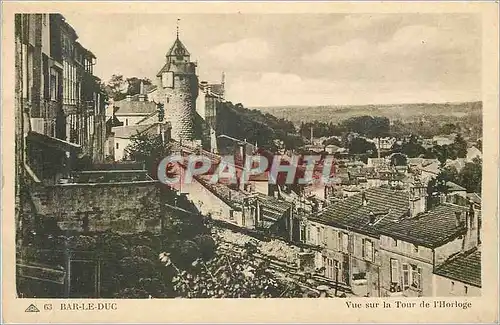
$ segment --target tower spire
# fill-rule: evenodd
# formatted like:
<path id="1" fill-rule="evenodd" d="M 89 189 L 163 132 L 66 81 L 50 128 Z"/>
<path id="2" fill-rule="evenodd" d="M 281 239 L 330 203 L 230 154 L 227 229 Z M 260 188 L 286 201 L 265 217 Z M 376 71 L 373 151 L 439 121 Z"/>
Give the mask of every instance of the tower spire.
<path id="1" fill-rule="evenodd" d="M 179 24 L 180 20 L 181 19 L 177 18 L 176 34 L 177 39 L 179 39 Z"/>

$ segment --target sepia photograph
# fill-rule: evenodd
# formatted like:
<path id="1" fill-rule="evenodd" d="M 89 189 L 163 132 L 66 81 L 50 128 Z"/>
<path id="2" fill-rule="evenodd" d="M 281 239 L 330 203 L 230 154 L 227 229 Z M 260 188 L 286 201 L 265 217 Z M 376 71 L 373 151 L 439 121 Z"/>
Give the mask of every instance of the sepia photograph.
<path id="1" fill-rule="evenodd" d="M 484 21 L 481 12 L 294 12 L 290 13 L 200 12 L 81 11 L 75 10 L 16 11 L 13 15 L 12 138 L 13 148 L 12 183 L 15 266 L 15 300 L 27 301 L 22 311 L 34 314 L 57 308 L 58 312 L 117 308 L 114 302 L 126 299 L 159 300 L 297 298 L 338 301 L 347 309 L 388 307 L 398 309 L 419 307 L 413 298 L 430 299 L 428 309 L 473 309 L 471 299 L 482 297 L 485 286 L 482 247 L 485 240 L 484 219 L 498 216 L 483 214 L 484 161 L 496 161 L 486 148 L 485 129 Z M 29 304 L 41 299 L 65 299 L 53 304 Z M 91 306 L 79 303 L 88 298 L 97 299 Z"/>

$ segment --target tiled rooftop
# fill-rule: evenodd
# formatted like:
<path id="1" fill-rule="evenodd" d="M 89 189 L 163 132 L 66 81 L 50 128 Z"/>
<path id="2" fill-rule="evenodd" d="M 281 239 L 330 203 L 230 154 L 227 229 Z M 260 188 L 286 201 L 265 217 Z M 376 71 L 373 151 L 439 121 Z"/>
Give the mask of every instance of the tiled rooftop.
<path id="1" fill-rule="evenodd" d="M 125 99 L 120 101 L 115 102 L 114 105 L 117 109 L 116 114 L 118 115 L 134 113 L 135 114 L 141 113 L 146 114 L 151 114 L 157 110 L 156 104 L 152 102 L 148 101 L 128 100 Z"/>
<path id="2" fill-rule="evenodd" d="M 147 134 L 153 135 L 157 133 L 156 124 L 141 124 L 139 125 L 122 126 L 114 127 L 112 129 L 113 134 L 114 132 L 114 137 L 117 138 L 128 139 L 135 135 L 148 133 Z"/>
<path id="3" fill-rule="evenodd" d="M 311 220 L 341 228 L 347 229 L 377 237 L 383 235 L 428 247 L 437 247 L 462 234 L 465 230 L 462 224 L 457 225 L 455 212 L 461 212 L 461 221 L 465 221 L 465 215 L 469 208 L 445 203 L 426 212 L 410 218 L 409 213 L 409 192 L 381 187 L 367 189 L 365 193 L 367 201 L 366 207 L 362 205 L 362 194 L 360 193 L 329 206 L 324 210 L 309 217 Z M 370 213 L 374 213 L 375 221 L 370 223 Z"/>
<path id="4" fill-rule="evenodd" d="M 407 192 L 393 190 L 380 187 L 367 189 L 365 193 L 367 200 L 367 206 L 362 206 L 362 194 L 357 194 L 330 206 L 316 215 L 311 216 L 310 219 L 340 227 L 347 228 L 375 236 L 379 235 L 377 229 L 388 221 L 396 221 L 408 211 L 409 201 Z M 371 211 L 377 216 L 377 220 L 374 225 L 370 225 L 369 215 Z"/>
<path id="5" fill-rule="evenodd" d="M 465 222 L 465 215 L 468 208 L 445 203 L 434 208 L 426 212 L 411 218 L 404 219 L 396 223 L 388 224 L 378 230 L 380 233 L 388 236 L 416 244 L 432 248 L 437 247 L 447 242 L 453 238 L 463 233 L 466 229 L 461 225 L 457 225 L 455 212 L 462 212 L 461 221 Z"/>
<path id="6" fill-rule="evenodd" d="M 439 266 L 437 268 L 434 273 L 441 276 L 478 287 L 481 287 L 481 251 L 477 247 L 476 249 L 456 255 L 452 257 Z"/>

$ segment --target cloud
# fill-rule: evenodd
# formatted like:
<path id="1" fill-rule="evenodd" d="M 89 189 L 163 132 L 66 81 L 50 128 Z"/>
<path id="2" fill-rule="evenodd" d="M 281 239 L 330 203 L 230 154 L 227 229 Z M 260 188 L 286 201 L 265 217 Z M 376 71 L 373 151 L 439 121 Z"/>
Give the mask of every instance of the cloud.
<path id="1" fill-rule="evenodd" d="M 328 46 L 324 47 L 317 52 L 312 54 L 313 55 L 305 54 L 302 60 L 317 63 L 327 63 L 341 61 L 359 60 L 363 59 L 366 55 L 372 51 L 374 46 L 370 44 L 365 40 L 361 39 L 355 39 L 341 45 L 336 45 Z"/>
<path id="2" fill-rule="evenodd" d="M 385 56 L 396 56 L 400 58 L 409 55 L 414 57 L 419 56 L 424 57 L 435 54 L 453 52 L 460 53 L 466 50 L 474 49 L 475 45 L 475 40 L 451 30 L 442 30 L 432 26 L 418 25 L 410 25 L 402 28 L 395 32 L 389 40 L 384 42 L 369 42 L 363 39 L 354 39 L 340 45 L 334 45 L 326 46 L 311 54 L 307 54 L 303 55 L 302 60 L 311 62 L 328 64 L 345 61 L 349 61 L 353 62 L 368 59 L 373 62 Z"/>
<path id="3" fill-rule="evenodd" d="M 216 59 L 231 64 L 240 61 L 259 60 L 266 59 L 271 54 L 271 50 L 268 44 L 265 40 L 258 38 L 246 38 L 235 42 L 225 43 L 218 45 L 209 50 L 209 54 Z"/>
<path id="4" fill-rule="evenodd" d="M 407 81 L 398 83 L 379 81 L 371 81 L 359 80 L 346 83 L 325 78 L 305 78 L 292 73 L 282 73 L 269 72 L 261 74 L 240 75 L 235 78 L 231 77 L 227 84 L 227 98 L 235 103 L 240 102 L 249 107 L 266 106 L 299 105 L 307 105 L 382 104 L 419 102 L 436 102 L 476 100 L 480 95 L 480 91 L 473 89 L 464 90 L 463 85 L 451 88 L 444 88 L 439 81 L 422 86 L 416 81 Z M 414 89 L 420 89 L 416 93 Z"/>
<path id="5" fill-rule="evenodd" d="M 435 27 L 420 25 L 414 25 L 412 26 L 407 26 L 397 31 L 388 42 L 379 44 L 378 49 L 378 54 L 393 54 L 397 53 L 401 55 L 417 52 L 424 52 L 433 53 L 441 51 L 458 51 L 468 47 L 472 41 L 465 36 L 448 30 L 441 30 Z"/>

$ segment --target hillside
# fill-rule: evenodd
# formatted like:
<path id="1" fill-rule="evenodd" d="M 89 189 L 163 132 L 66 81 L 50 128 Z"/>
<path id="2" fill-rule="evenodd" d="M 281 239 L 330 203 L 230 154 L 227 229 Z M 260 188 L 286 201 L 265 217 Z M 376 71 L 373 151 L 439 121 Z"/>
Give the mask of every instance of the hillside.
<path id="1" fill-rule="evenodd" d="M 399 120 L 406 122 L 425 117 L 437 117 L 443 122 L 453 122 L 468 115 L 481 115 L 482 111 L 482 102 L 465 102 L 463 103 L 427 103 L 405 104 L 383 105 L 343 106 L 293 106 L 271 107 L 263 107 L 255 108 L 262 112 L 271 114 L 277 117 L 288 120 L 297 125 L 303 123 L 317 121 L 337 123 L 354 116 L 367 115 L 386 117 L 392 120 Z"/>
<path id="2" fill-rule="evenodd" d="M 256 143 L 261 147 L 275 151 L 276 147 L 275 140 L 281 140 L 285 147 L 296 147 L 304 144 L 302 137 L 298 136 L 295 127 L 291 122 L 257 110 L 247 109 L 243 105 L 239 104 L 234 105 L 230 102 L 225 102 L 218 110 L 217 129 L 217 133 L 227 135 L 241 140 L 245 139 L 252 144 Z M 230 145 L 230 143 L 224 144 L 220 142 L 220 146 Z"/>

